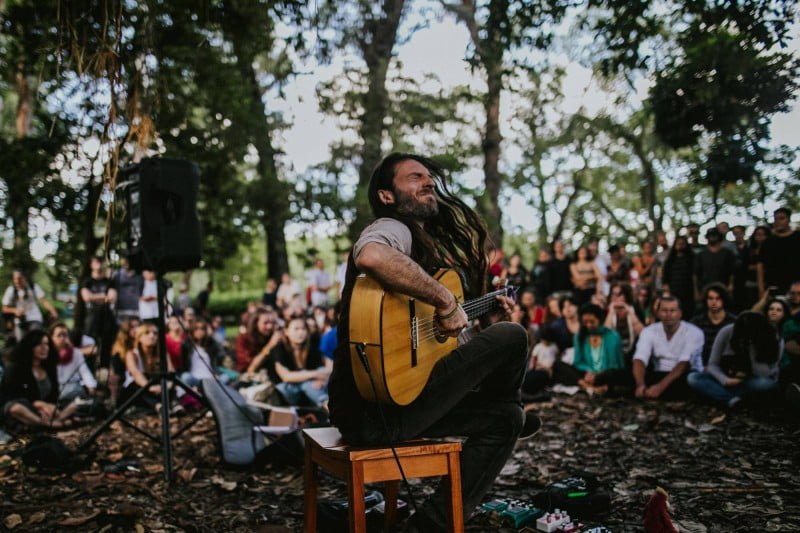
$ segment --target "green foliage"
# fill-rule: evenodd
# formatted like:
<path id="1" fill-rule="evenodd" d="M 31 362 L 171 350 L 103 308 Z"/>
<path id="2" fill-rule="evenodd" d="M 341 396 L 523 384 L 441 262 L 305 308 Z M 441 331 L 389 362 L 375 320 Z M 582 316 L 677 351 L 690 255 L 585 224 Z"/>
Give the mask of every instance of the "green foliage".
<path id="1" fill-rule="evenodd" d="M 261 302 L 263 292 L 256 290 L 247 290 L 249 291 L 221 293 L 214 291 L 209 300 L 209 315 L 219 315 L 228 318 L 228 322 L 233 316 L 238 322 L 238 318 L 247 308 L 249 303 L 253 301 Z"/>

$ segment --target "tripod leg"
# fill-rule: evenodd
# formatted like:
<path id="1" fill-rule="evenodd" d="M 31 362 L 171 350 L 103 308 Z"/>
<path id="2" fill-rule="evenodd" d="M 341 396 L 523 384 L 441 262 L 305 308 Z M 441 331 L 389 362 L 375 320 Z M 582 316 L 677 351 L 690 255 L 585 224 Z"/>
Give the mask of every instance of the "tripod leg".
<path id="1" fill-rule="evenodd" d="M 171 436 L 169 423 L 170 409 L 170 392 L 168 387 L 169 381 L 166 374 L 161 374 L 160 384 L 161 388 L 161 403 L 162 439 L 164 458 L 164 468 L 165 479 L 168 483 L 172 481 L 172 459 Z"/>
<path id="2" fill-rule="evenodd" d="M 87 440 L 78 447 L 78 450 L 82 451 L 89 447 L 102 433 L 104 433 L 113 422 L 121 418 L 127 410 L 136 400 L 140 396 L 146 392 L 150 386 L 156 383 L 156 378 L 150 378 L 146 385 L 135 392 L 118 408 L 96 429 L 92 433 L 87 439 Z"/>

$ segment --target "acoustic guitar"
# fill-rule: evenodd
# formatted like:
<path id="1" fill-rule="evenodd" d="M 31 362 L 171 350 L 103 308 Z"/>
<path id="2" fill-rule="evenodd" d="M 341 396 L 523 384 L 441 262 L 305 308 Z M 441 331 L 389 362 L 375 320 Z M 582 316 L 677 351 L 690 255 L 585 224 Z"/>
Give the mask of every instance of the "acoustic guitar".
<path id="1" fill-rule="evenodd" d="M 356 384 L 361 397 L 370 401 L 401 406 L 411 403 L 422 391 L 436 362 L 457 348 L 457 338 L 445 336 L 438 330 L 434 307 L 405 295 L 386 291 L 379 283 L 362 274 L 356 280 L 350 302 L 349 315 L 349 334 L 351 363 Z M 455 270 L 443 269 L 433 276 L 454 295 L 471 321 L 499 308 L 498 295 L 511 295 L 512 288 L 500 289 L 470 301 L 464 301 L 461 279 Z"/>

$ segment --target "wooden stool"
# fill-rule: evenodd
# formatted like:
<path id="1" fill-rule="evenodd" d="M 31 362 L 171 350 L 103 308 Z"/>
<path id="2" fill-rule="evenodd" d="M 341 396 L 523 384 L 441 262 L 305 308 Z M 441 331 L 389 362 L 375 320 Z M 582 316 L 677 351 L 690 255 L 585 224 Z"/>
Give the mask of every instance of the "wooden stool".
<path id="1" fill-rule="evenodd" d="M 305 444 L 305 532 L 316 533 L 317 521 L 317 507 L 318 467 L 340 479 L 347 482 L 350 532 L 366 533 L 364 490 L 365 483 L 384 482 L 385 514 L 385 531 L 391 531 L 397 520 L 397 499 L 401 474 L 390 447 L 371 447 L 365 448 L 351 447 L 342 442 L 340 432 L 335 427 L 303 429 Z M 416 440 L 400 443 L 394 447 L 407 479 L 447 475 L 449 479 L 450 504 L 447 510 L 452 532 L 463 532 L 463 518 L 459 455 L 462 443 L 427 440 Z"/>

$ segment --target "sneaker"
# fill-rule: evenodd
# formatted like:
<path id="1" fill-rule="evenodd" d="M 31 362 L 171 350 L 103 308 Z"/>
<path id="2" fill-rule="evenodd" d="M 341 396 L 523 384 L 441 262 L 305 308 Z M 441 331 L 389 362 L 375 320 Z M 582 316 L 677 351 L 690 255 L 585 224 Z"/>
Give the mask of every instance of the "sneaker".
<path id="1" fill-rule="evenodd" d="M 527 411 L 525 414 L 525 419 L 522 430 L 517 440 L 526 440 L 534 436 L 540 429 L 542 425 L 542 421 L 540 417 L 531 411 Z"/>
<path id="2" fill-rule="evenodd" d="M 727 403 L 727 407 L 730 409 L 734 410 L 741 407 L 741 402 L 742 398 L 738 396 L 734 396 L 734 397 L 730 399 Z"/>

